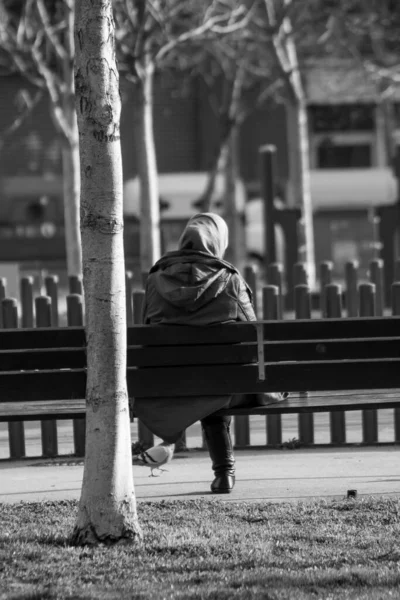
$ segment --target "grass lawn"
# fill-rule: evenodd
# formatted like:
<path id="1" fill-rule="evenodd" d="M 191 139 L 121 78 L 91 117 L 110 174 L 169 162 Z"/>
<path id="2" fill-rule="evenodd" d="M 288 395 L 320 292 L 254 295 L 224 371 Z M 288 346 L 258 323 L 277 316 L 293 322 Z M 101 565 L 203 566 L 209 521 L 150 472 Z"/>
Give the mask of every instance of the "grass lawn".
<path id="1" fill-rule="evenodd" d="M 254 503 L 228 503 L 218 500 L 143 502 L 138 505 L 139 518 L 144 534 L 144 544 L 140 547 L 124 546 L 85 548 L 70 547 L 67 537 L 72 530 L 77 509 L 77 502 L 22 503 L 13 505 L 0 504 L 0 599 L 133 599 L 137 600 L 188 599 L 291 599 L 361 599 L 376 600 L 400 597 L 400 500 L 387 498 L 288 504 Z"/>

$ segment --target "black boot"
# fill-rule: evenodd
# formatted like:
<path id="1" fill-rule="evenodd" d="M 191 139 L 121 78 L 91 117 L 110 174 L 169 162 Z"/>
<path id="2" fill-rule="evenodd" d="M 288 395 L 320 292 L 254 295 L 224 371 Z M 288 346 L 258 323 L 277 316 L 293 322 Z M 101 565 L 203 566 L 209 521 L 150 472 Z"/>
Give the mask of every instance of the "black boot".
<path id="1" fill-rule="evenodd" d="M 215 478 L 211 485 L 211 491 L 214 493 L 230 493 L 234 487 L 235 481 L 235 463 L 230 434 L 230 425 L 231 417 L 227 416 L 217 416 L 211 415 L 202 420 L 202 426 L 210 455 Z"/>

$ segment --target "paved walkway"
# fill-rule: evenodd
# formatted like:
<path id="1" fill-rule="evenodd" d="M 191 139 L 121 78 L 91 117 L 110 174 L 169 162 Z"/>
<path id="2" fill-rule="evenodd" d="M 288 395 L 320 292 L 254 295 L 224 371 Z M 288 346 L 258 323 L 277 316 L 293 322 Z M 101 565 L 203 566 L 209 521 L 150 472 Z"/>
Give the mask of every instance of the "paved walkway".
<path id="1" fill-rule="evenodd" d="M 288 450 L 248 450 L 236 451 L 237 471 L 237 483 L 232 494 L 219 496 L 211 495 L 209 488 L 212 477 L 209 455 L 203 451 L 192 451 L 185 453 L 178 453 L 160 477 L 149 477 L 149 471 L 146 467 L 133 466 L 133 473 L 138 501 L 159 500 L 193 499 L 202 497 L 215 498 L 225 501 L 269 501 L 274 502 L 346 497 L 348 489 L 356 489 L 359 497 L 365 495 L 386 495 L 400 496 L 400 448 L 386 446 L 373 448 L 323 448 Z M 79 499 L 83 470 L 82 463 L 71 464 L 72 460 L 55 462 L 39 459 L 14 462 L 0 461 L 0 502 L 6 502 Z"/>

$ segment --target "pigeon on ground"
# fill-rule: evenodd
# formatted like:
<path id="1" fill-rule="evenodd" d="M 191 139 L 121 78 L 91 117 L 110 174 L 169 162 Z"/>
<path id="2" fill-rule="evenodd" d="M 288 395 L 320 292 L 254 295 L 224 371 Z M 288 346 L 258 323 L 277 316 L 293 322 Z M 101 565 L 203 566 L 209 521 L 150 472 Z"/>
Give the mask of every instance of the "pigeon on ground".
<path id="1" fill-rule="evenodd" d="M 172 460 L 174 452 L 174 444 L 162 443 L 160 445 L 154 446 L 147 450 L 141 452 L 132 456 L 132 463 L 135 465 L 150 467 L 151 471 L 150 476 L 157 476 L 152 471 L 166 471 L 166 469 L 162 469 L 161 466 L 167 464 Z"/>

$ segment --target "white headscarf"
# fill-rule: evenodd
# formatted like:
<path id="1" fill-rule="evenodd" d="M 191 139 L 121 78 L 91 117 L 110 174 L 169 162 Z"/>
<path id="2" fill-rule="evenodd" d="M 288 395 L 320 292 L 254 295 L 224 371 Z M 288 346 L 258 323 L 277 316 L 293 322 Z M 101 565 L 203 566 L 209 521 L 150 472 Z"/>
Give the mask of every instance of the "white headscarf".
<path id="1" fill-rule="evenodd" d="M 229 236 L 228 227 L 225 221 L 222 217 L 214 213 L 208 212 L 194 215 L 188 222 L 178 242 L 178 248 L 184 250 L 189 250 L 202 251 L 222 259 L 228 246 Z"/>

